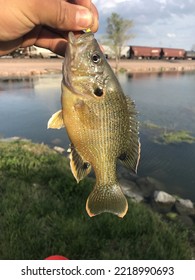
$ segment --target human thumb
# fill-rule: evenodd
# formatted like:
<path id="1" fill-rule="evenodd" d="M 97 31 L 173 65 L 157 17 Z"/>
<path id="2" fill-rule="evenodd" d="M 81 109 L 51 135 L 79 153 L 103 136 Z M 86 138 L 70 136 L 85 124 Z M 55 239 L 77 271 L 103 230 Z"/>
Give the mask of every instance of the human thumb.
<path id="1" fill-rule="evenodd" d="M 94 18 L 93 20 L 93 15 L 91 11 L 85 7 L 78 5 L 73 4 L 63 0 L 39 0 L 39 5 L 37 5 L 34 8 L 37 15 L 38 24 L 50 26 L 50 27 L 61 30 L 71 30 L 75 31 L 85 29 L 89 27 L 93 24 Z"/>

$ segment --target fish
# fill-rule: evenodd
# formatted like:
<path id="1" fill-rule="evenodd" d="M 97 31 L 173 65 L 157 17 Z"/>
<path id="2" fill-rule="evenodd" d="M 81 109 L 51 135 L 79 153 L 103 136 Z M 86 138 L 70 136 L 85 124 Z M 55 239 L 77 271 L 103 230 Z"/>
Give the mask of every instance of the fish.
<path id="1" fill-rule="evenodd" d="M 108 62 L 92 32 L 88 32 L 84 33 L 78 37 L 73 34 L 73 32 L 69 32 L 68 39 L 63 66 L 62 89 L 61 102 L 62 108 L 50 117 L 48 124 L 48 128 L 59 129 L 65 127 L 71 143 L 69 151 L 70 164 L 71 170 L 77 182 L 86 177 L 93 168 L 96 179 L 95 185 L 86 202 L 86 210 L 90 218 L 105 212 L 114 214 L 121 218 L 126 215 L 128 208 L 128 203 L 119 183 L 117 175 L 117 162 L 119 161 L 133 173 L 136 173 L 140 156 L 140 145 L 137 116 L 134 101 L 125 95 L 120 84 Z"/>

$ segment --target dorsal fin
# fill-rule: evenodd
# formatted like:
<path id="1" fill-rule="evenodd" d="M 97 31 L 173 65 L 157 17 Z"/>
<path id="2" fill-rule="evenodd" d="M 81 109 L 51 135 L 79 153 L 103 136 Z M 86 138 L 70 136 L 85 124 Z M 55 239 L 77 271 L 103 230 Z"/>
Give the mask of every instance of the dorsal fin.
<path id="1" fill-rule="evenodd" d="M 128 141 L 128 146 L 127 150 L 122 153 L 119 157 L 119 159 L 126 167 L 130 169 L 134 172 L 136 173 L 140 157 L 140 145 L 138 127 L 138 122 L 136 118 L 137 113 L 135 109 L 135 105 L 133 101 L 128 97 L 126 97 L 127 107 L 128 107 L 129 119 L 129 124 L 130 138 Z"/>

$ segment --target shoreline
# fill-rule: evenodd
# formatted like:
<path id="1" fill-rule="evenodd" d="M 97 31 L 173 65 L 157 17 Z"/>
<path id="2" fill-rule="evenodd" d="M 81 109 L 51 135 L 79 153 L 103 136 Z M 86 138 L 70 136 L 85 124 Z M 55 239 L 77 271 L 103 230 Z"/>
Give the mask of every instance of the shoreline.
<path id="1" fill-rule="evenodd" d="M 131 74 L 136 73 L 162 73 L 167 72 L 165 73 L 172 72 L 190 72 L 195 71 L 195 60 L 144 60 L 129 60 L 125 59 L 120 61 L 119 66 L 119 70 L 121 69 L 126 72 Z M 115 68 L 115 61 L 109 61 L 110 64 L 113 69 Z"/>
<path id="2" fill-rule="evenodd" d="M 0 59 L 0 80 L 4 80 L 32 78 L 36 76 L 51 74 L 61 74 L 63 59 Z"/>
<path id="3" fill-rule="evenodd" d="M 50 74 L 60 74 L 62 67 L 63 59 L 57 58 L 59 59 L 0 59 L 0 80 L 14 79 L 23 78 L 27 78 L 35 76 Z M 119 66 L 119 71 L 129 73 L 151 73 L 186 72 L 190 72 L 195 71 L 195 60 L 173 60 L 169 61 L 161 60 L 129 60 L 125 59 L 120 61 Z M 113 69 L 115 68 L 115 60 L 107 60 Z"/>

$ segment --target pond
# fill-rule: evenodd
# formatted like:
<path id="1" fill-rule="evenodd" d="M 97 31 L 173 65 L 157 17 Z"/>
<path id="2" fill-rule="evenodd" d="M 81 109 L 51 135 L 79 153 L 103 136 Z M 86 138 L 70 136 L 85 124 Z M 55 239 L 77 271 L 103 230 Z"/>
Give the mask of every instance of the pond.
<path id="1" fill-rule="evenodd" d="M 163 74 L 120 74 L 118 78 L 126 94 L 128 95 L 135 101 L 140 123 L 141 157 L 138 173 L 139 176 L 149 176 L 155 178 L 160 181 L 165 185 L 165 191 L 185 197 L 195 201 L 195 144 L 184 143 L 172 144 L 163 144 L 156 141 L 160 133 L 164 132 L 184 130 L 190 132 L 193 137 L 195 137 L 195 73 L 165 73 Z M 60 99 L 61 75 L 48 75 L 27 80 L 15 81 L 0 81 L 0 137 L 7 137 L 18 136 L 31 139 L 35 142 L 43 142 L 51 146 L 58 145 L 67 149 L 69 144 L 68 138 L 64 129 L 58 130 L 47 130 L 47 121 L 53 113 L 60 109 Z"/>

